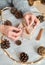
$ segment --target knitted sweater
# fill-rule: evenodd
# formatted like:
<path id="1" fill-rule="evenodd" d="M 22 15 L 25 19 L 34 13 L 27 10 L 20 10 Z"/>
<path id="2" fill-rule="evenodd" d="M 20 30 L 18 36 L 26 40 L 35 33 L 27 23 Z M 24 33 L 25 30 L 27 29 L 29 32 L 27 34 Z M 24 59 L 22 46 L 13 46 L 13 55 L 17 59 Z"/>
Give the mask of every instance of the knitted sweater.
<path id="1" fill-rule="evenodd" d="M 24 14 L 28 12 L 30 12 L 36 15 L 37 15 L 37 12 L 39 15 L 39 11 L 35 8 L 37 7 L 31 6 L 30 7 L 27 0 L 13 0 L 13 2 L 12 2 L 15 8 L 16 7 L 19 11 L 20 9 L 23 13 Z M 9 3 L 11 3 L 11 0 L 0 0 L 0 9 L 4 8 L 5 7 L 9 6 Z"/>

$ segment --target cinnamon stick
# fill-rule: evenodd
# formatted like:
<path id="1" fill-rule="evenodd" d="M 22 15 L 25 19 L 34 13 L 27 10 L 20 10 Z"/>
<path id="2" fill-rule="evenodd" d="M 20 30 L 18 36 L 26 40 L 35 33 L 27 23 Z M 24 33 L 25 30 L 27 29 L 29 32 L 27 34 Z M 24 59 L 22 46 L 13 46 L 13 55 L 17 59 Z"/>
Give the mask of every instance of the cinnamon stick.
<path id="1" fill-rule="evenodd" d="M 36 40 L 40 40 L 42 36 L 43 32 L 43 29 L 40 29 L 40 30 L 37 37 L 36 36 Z"/>

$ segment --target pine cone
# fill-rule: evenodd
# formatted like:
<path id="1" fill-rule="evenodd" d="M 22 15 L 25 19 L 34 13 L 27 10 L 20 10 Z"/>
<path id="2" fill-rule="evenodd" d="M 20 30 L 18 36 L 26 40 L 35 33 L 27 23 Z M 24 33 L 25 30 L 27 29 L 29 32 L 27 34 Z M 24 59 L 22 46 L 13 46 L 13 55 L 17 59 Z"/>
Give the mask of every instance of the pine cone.
<path id="1" fill-rule="evenodd" d="M 20 61 L 22 62 L 26 62 L 28 59 L 28 55 L 26 53 L 22 52 L 20 55 Z"/>
<path id="2" fill-rule="evenodd" d="M 19 10 L 17 10 L 17 9 L 13 7 L 12 9 L 11 7 L 11 12 L 17 19 L 22 18 L 23 18 L 23 13 Z"/>
<path id="3" fill-rule="evenodd" d="M 2 40 L 1 44 L 1 48 L 4 49 L 6 49 L 10 47 L 10 43 L 7 39 L 3 39 L 5 40 Z"/>
<path id="4" fill-rule="evenodd" d="M 44 16 L 42 15 L 38 15 L 37 17 L 40 21 L 40 22 L 44 21 Z"/>
<path id="5" fill-rule="evenodd" d="M 45 56 L 45 47 L 41 46 L 40 46 L 37 51 L 39 54 L 40 55 Z"/>
<path id="6" fill-rule="evenodd" d="M 4 23 L 4 25 L 7 25 L 12 26 L 12 23 L 8 20 L 7 19 Z"/>
<path id="7" fill-rule="evenodd" d="M 16 46 L 17 45 L 21 45 L 22 42 L 20 40 L 16 40 L 18 41 L 15 41 Z"/>

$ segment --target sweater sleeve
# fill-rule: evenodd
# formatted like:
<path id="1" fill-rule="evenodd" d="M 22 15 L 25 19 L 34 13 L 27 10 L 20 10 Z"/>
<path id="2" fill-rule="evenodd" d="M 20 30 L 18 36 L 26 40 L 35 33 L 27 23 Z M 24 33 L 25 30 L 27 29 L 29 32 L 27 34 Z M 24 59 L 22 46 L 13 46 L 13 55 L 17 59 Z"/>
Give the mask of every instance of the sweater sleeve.
<path id="1" fill-rule="evenodd" d="M 23 15 L 27 13 L 32 13 L 36 15 L 38 15 L 41 13 L 37 10 L 37 8 L 33 6 L 29 6 L 28 1 L 26 0 L 19 0 L 21 1 L 17 0 L 13 0 L 14 7 L 18 8 L 17 9 L 22 11 L 23 13 Z M 37 13 L 38 13 L 39 14 L 37 14 Z"/>
<path id="2" fill-rule="evenodd" d="M 0 0 L 0 9 L 1 9 L 5 7 L 9 6 L 8 1 L 6 0 Z"/>

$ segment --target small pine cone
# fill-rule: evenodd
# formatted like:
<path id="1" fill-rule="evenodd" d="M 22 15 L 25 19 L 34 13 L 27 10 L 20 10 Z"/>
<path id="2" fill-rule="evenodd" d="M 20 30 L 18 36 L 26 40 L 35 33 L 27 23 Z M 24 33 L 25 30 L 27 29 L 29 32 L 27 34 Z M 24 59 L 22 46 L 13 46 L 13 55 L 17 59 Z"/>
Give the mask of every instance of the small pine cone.
<path id="1" fill-rule="evenodd" d="M 1 48 L 4 49 L 6 49 L 10 47 L 10 43 L 7 39 L 3 39 L 5 40 L 2 40 L 1 44 Z"/>
<path id="2" fill-rule="evenodd" d="M 21 43 L 21 40 L 16 40 L 15 43 L 17 45 L 21 45 L 22 41 Z"/>
<path id="3" fill-rule="evenodd" d="M 39 55 L 45 56 L 45 47 L 41 46 L 40 46 L 37 51 Z"/>
<path id="4" fill-rule="evenodd" d="M 12 7 L 10 11 L 12 14 L 16 14 L 14 13 L 18 10 L 16 8 Z"/>
<path id="5" fill-rule="evenodd" d="M 26 62 L 28 59 L 28 55 L 26 53 L 22 52 L 20 55 L 20 61 L 22 62 Z"/>
<path id="6" fill-rule="evenodd" d="M 23 13 L 15 8 L 13 8 L 15 7 L 11 8 L 10 12 L 11 10 L 11 12 L 17 19 L 22 18 L 23 18 Z"/>
<path id="7" fill-rule="evenodd" d="M 8 20 L 7 19 L 4 23 L 4 25 L 7 25 L 12 26 L 12 23 Z"/>
<path id="8" fill-rule="evenodd" d="M 42 15 L 38 15 L 37 17 L 40 21 L 40 22 L 44 21 L 44 16 Z"/>

